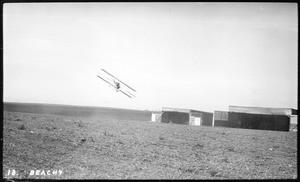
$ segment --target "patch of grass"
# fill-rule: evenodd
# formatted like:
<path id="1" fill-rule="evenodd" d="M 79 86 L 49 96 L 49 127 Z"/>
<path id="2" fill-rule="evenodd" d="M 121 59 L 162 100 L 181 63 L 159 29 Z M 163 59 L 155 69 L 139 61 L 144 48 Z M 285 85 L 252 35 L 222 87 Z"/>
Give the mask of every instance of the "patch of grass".
<path id="1" fill-rule="evenodd" d="M 47 125 L 45 129 L 48 131 L 51 131 L 58 130 L 58 127 L 54 126 L 53 127 L 49 126 L 49 128 Z"/>
<path id="2" fill-rule="evenodd" d="M 83 126 L 84 128 L 84 125 L 82 121 L 81 120 L 78 122 L 75 121 L 74 124 L 77 125 L 77 126 L 82 128 Z"/>
<path id="3" fill-rule="evenodd" d="M 189 168 L 179 167 L 178 170 L 182 171 L 184 173 L 194 173 L 195 171 L 196 170 L 191 168 L 187 167 Z"/>
<path id="4" fill-rule="evenodd" d="M 217 175 L 218 171 L 216 170 L 210 170 L 209 172 L 212 177 L 215 177 Z"/>
<path id="5" fill-rule="evenodd" d="M 234 147 L 231 146 L 226 149 L 230 152 L 235 152 Z"/>
<path id="6" fill-rule="evenodd" d="M 25 130 L 26 128 L 24 124 L 21 125 L 17 128 L 20 130 Z"/>
<path id="7" fill-rule="evenodd" d="M 152 123 L 136 121 L 113 120 L 109 119 L 74 117 L 68 121 L 55 115 L 55 122 L 48 123 L 54 116 L 17 113 L 11 113 L 11 115 L 4 115 L 3 144 L 3 169 L 14 167 L 18 169 L 61 169 L 65 171 L 62 176 L 58 176 L 59 179 L 117 179 L 126 179 L 208 179 L 223 178 L 238 179 L 289 179 L 297 177 L 297 133 L 224 128 L 212 127 L 199 127 L 179 125 L 170 125 L 162 123 Z M 26 132 L 15 132 L 23 123 L 27 130 L 36 131 L 31 134 Z M 7 122 L 8 117 L 23 119 L 23 122 Z M 93 126 L 86 130 L 79 127 L 80 119 L 85 126 Z M 50 131 L 59 128 L 59 132 L 47 132 L 46 125 Z M 33 116 L 38 118 L 34 120 L 28 118 Z M 274 138 L 274 142 L 270 144 L 270 138 Z M 281 168 L 273 163 L 280 164 Z M 254 138 L 259 138 L 255 142 Z M 275 150 L 270 151 L 270 147 Z"/>
<path id="8" fill-rule="evenodd" d="M 224 159 L 222 159 L 222 162 L 229 163 L 228 157 L 226 155 Z"/>
<path id="9" fill-rule="evenodd" d="M 90 141 L 93 142 L 94 142 L 93 138 L 91 137 L 90 136 Z"/>
<path id="10" fill-rule="evenodd" d="M 199 144 L 199 143 L 193 146 L 196 148 L 203 148 L 205 146 L 203 144 Z"/>
<path id="11" fill-rule="evenodd" d="M 3 120 L 6 121 L 13 121 L 13 118 L 11 117 L 7 117 Z"/>
<path id="12" fill-rule="evenodd" d="M 104 131 L 104 134 L 105 136 L 114 137 L 114 135 L 108 132 Z"/>
<path id="13" fill-rule="evenodd" d="M 85 138 L 81 139 L 80 142 L 81 144 L 87 141 L 86 140 Z"/>
<path id="14" fill-rule="evenodd" d="M 262 159 L 263 157 L 258 155 L 254 157 L 256 158 L 254 159 Z"/>
<path id="15" fill-rule="evenodd" d="M 120 140 L 118 140 L 117 143 L 120 144 L 124 144 L 124 142 Z"/>

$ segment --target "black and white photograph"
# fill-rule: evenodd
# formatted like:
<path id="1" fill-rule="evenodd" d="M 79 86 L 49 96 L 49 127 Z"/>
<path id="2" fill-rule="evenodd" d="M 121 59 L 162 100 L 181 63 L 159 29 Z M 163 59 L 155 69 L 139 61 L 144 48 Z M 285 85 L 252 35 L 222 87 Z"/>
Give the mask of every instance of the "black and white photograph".
<path id="1" fill-rule="evenodd" d="M 298 179 L 297 166 L 298 64 L 298 4 L 277 2 L 94 2 L 31 2 L 7 2 L 2 4 L 3 62 L 3 134 L 2 173 L 5 180 L 26 180 L 49 179 L 58 180 L 143 179 L 166 180 L 249 180 L 287 179 L 294 180 Z"/>

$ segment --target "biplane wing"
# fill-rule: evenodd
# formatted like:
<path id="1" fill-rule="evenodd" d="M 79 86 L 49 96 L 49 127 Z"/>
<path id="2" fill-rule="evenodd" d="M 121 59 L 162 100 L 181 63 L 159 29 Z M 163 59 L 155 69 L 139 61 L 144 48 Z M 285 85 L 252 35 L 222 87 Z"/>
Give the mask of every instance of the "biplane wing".
<path id="1" fill-rule="evenodd" d="M 112 77 L 116 80 L 118 81 L 133 91 L 136 92 L 136 90 L 135 90 L 120 80 L 111 74 L 106 71 L 107 70 L 101 69 L 103 71 Z"/>
<path id="2" fill-rule="evenodd" d="M 111 86 L 114 86 L 112 87 L 116 88 L 116 86 L 103 78 L 98 75 L 96 76 L 98 77 L 107 83 Z"/>
<path id="3" fill-rule="evenodd" d="M 135 90 L 131 87 L 126 84 L 114 76 L 103 69 L 101 69 L 102 71 L 101 73 L 97 72 L 102 76 L 97 75 L 97 77 L 98 77 L 105 82 L 111 86 L 118 91 L 119 91 L 130 98 L 134 97 L 136 96 L 132 93 L 130 92 L 132 91 L 136 92 L 136 90 Z M 116 83 L 118 83 L 120 84 L 119 88 L 117 87 Z"/>
<path id="4" fill-rule="evenodd" d="M 124 92 L 120 89 L 118 90 L 120 91 L 127 96 L 131 98 L 132 98 L 132 97 Z"/>

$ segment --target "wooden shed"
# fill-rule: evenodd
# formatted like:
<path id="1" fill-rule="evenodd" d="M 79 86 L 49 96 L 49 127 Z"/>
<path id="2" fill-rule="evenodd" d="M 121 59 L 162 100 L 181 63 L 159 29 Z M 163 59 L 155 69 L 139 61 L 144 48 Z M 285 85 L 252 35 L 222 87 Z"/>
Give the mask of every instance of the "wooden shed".
<path id="1" fill-rule="evenodd" d="M 228 119 L 228 127 L 238 128 L 255 129 L 267 130 L 284 131 L 289 131 L 290 129 L 290 125 L 291 119 L 293 115 L 297 115 L 297 110 L 290 108 L 275 108 L 257 107 L 235 106 L 229 106 Z"/>
<path id="2" fill-rule="evenodd" d="M 162 109 L 161 122 L 164 123 L 171 123 L 180 124 L 191 125 L 202 126 L 200 125 L 207 126 L 212 126 L 212 123 L 213 113 L 189 109 L 183 109 L 173 108 L 163 107 Z"/>

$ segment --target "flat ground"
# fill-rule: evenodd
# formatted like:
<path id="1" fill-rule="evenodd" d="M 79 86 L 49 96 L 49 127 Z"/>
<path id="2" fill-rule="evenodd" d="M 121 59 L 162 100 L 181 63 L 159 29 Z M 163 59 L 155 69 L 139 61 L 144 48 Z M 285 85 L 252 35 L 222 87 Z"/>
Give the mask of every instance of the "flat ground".
<path id="1" fill-rule="evenodd" d="M 142 121 L 103 119 L 96 117 L 73 117 L 4 111 L 3 130 L 3 176 L 9 178 L 34 178 L 69 179 L 202 179 L 297 179 L 297 132 L 281 132 L 257 130 L 205 127 L 158 123 Z M 63 170 L 62 175 L 30 175 L 30 170 Z M 13 169 L 17 172 L 17 176 L 7 175 L 8 171 Z"/>

